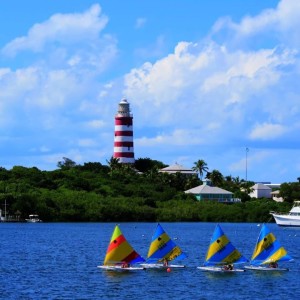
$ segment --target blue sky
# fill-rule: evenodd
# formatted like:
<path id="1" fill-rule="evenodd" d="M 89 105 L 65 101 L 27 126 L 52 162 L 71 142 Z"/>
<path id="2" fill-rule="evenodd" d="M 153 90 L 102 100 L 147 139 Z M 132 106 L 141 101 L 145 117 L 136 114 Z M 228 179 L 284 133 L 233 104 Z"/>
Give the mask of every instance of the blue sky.
<path id="1" fill-rule="evenodd" d="M 186 1 L 172 0 L 132 1 L 106 0 L 97 2 L 88 0 L 72 0 L 50 1 L 30 0 L 24 1 L 12 0 L 1 3 L 0 20 L 0 165 L 8 169 L 16 165 L 30 167 L 35 166 L 42 170 L 52 170 L 63 157 L 67 157 L 79 164 L 86 162 L 100 162 L 104 164 L 113 155 L 114 119 L 119 101 L 124 97 L 129 100 L 134 118 L 134 135 L 135 157 L 156 159 L 169 165 L 176 162 L 191 168 L 198 159 L 205 159 L 210 170 L 217 169 L 224 175 L 246 178 L 246 151 L 247 147 L 247 175 L 249 180 L 277 183 L 295 181 L 300 177 L 300 90 L 299 79 L 300 65 L 299 50 L 300 2 L 296 0 L 236 0 Z"/>

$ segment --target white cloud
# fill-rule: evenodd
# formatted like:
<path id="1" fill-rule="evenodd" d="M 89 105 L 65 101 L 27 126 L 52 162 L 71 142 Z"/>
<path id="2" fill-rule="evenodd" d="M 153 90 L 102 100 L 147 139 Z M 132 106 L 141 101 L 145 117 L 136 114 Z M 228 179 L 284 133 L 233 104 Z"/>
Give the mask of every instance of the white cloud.
<path id="1" fill-rule="evenodd" d="M 243 41 L 250 45 L 251 42 L 255 43 L 258 37 L 262 37 L 262 40 L 268 41 L 281 39 L 286 45 L 290 45 L 298 47 L 300 44 L 300 39 L 299 35 L 295 29 L 300 27 L 300 2 L 295 0 L 281 0 L 275 9 L 268 9 L 264 10 L 259 14 L 255 16 L 247 16 L 242 19 L 240 23 L 234 23 L 229 17 L 222 18 L 217 21 L 213 27 L 212 32 L 213 36 L 219 35 L 221 37 L 225 35 L 227 39 L 224 43 L 234 42 L 236 46 Z"/>
<path id="2" fill-rule="evenodd" d="M 283 134 L 287 132 L 287 128 L 279 124 L 276 124 L 264 123 L 262 124 L 257 124 L 253 129 L 249 135 L 250 139 L 251 139 L 272 140 L 277 138 L 283 135 Z"/>
<path id="3" fill-rule="evenodd" d="M 26 36 L 17 38 L 4 47 L 3 52 L 8 55 L 15 55 L 21 51 L 28 50 L 38 52 L 45 50 L 45 46 L 49 43 L 72 44 L 85 42 L 89 40 L 97 39 L 100 31 L 106 26 L 108 19 L 106 16 L 101 15 L 101 9 L 99 5 L 95 4 L 84 13 L 64 14 L 55 14 L 48 20 L 42 23 L 36 24 L 31 28 Z"/>
<path id="4" fill-rule="evenodd" d="M 189 145 L 195 145 L 199 144 L 204 143 L 203 139 L 197 135 L 195 131 L 191 130 L 190 131 L 181 129 L 175 129 L 175 130 L 169 133 L 161 133 L 154 137 L 150 138 L 146 137 L 138 138 L 135 139 L 135 144 L 139 146 L 145 147 L 152 146 L 165 145 L 167 144 L 171 146 L 177 146 L 186 145 L 187 141 Z"/>

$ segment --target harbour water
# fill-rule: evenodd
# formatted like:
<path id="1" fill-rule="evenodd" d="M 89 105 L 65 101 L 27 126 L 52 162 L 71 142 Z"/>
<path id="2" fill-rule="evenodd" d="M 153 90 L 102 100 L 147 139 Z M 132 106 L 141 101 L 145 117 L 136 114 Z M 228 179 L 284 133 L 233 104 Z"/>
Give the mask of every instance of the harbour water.
<path id="1" fill-rule="evenodd" d="M 161 223 L 166 231 L 189 256 L 184 262 L 187 267 L 183 269 L 172 269 L 170 273 L 165 270 L 151 270 L 132 272 L 111 272 L 98 269 L 97 265 L 102 264 L 115 223 L 0 223 L 0 299 L 145 299 L 268 299 L 299 299 L 300 295 L 300 229 L 279 227 L 275 224 L 267 224 L 271 230 L 296 261 L 285 264 L 290 268 L 289 272 L 272 272 L 261 273 L 250 271 L 232 274 L 208 273 L 197 269 L 204 261 L 208 245 L 216 223 Z M 231 241 L 246 257 L 250 259 L 260 228 L 259 224 L 239 223 L 221 223 L 222 228 Z M 142 256 L 146 257 L 152 234 L 156 227 L 156 223 L 121 223 L 120 228 L 127 239 Z"/>

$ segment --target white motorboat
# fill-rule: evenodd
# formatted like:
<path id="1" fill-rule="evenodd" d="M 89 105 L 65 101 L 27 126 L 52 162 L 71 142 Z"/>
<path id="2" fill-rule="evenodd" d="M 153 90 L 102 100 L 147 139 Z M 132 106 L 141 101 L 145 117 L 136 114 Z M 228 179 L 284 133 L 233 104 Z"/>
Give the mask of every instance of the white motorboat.
<path id="1" fill-rule="evenodd" d="M 300 201 L 295 201 L 293 206 L 289 213 L 282 213 L 270 212 L 271 216 L 272 214 L 274 218 L 278 226 L 288 226 L 292 227 L 296 226 L 300 226 Z"/>
<path id="2" fill-rule="evenodd" d="M 25 219 L 25 221 L 31 223 L 36 223 L 41 222 L 43 221 L 39 219 L 39 215 L 34 214 L 30 214 L 28 219 Z"/>

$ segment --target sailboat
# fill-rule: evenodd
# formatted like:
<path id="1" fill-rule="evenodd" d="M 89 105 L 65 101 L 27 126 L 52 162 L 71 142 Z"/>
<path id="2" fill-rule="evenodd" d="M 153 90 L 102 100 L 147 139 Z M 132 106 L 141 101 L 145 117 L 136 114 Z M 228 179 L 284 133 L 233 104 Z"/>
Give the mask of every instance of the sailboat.
<path id="1" fill-rule="evenodd" d="M 140 256 L 133 248 L 126 239 L 120 229 L 118 225 L 116 225 L 114 230 L 109 244 L 107 250 L 103 265 L 97 267 L 102 269 L 111 270 L 141 270 L 146 269 L 140 266 L 134 266 L 146 260 Z"/>
<path id="2" fill-rule="evenodd" d="M 238 264 L 247 263 L 248 261 L 233 245 L 223 231 L 219 224 L 216 226 L 213 234 L 211 240 L 206 256 L 204 264 L 197 268 L 205 271 L 222 272 L 241 272 L 246 271 L 243 269 L 234 268 L 234 264 Z"/>
<path id="3" fill-rule="evenodd" d="M 170 264 L 169 261 L 181 260 L 187 257 L 187 256 L 176 244 L 165 231 L 162 226 L 158 223 L 155 231 L 152 237 L 152 240 L 150 245 L 146 262 L 141 265 L 147 268 L 184 268 L 184 265 L 176 264 Z"/>
<path id="4" fill-rule="evenodd" d="M 281 245 L 274 235 L 265 224 L 263 224 L 255 246 L 251 260 L 249 266 L 245 266 L 246 269 L 256 270 L 263 271 L 289 271 L 285 268 L 278 267 L 278 262 L 292 261 L 293 259 Z"/>

